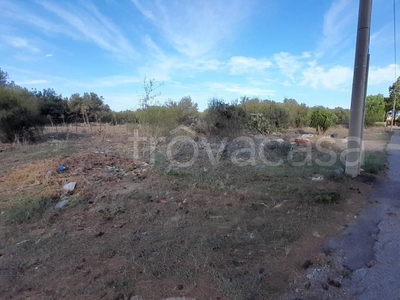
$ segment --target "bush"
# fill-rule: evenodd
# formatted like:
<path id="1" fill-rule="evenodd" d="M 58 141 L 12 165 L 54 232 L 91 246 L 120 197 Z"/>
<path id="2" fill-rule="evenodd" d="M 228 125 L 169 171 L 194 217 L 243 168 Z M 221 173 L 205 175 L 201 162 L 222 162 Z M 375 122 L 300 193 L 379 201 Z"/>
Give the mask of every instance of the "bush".
<path id="1" fill-rule="evenodd" d="M 137 119 L 139 124 L 145 126 L 149 129 L 149 133 L 154 136 L 161 135 L 165 135 L 169 133 L 173 129 L 180 125 L 173 110 L 165 106 L 159 106 L 153 105 L 155 106 L 149 106 L 143 109 L 138 109 L 135 113 Z"/>
<path id="2" fill-rule="evenodd" d="M 199 114 L 198 109 L 198 105 L 192 102 L 190 95 L 182 98 L 179 102 L 175 102 L 170 100 L 166 105 L 168 108 L 172 110 L 175 119 L 176 119 L 177 123 L 182 124 L 189 126 L 190 125 L 198 119 Z"/>
<path id="3" fill-rule="evenodd" d="M 309 124 L 310 126 L 315 128 L 318 134 L 322 133 L 323 134 L 333 125 L 336 123 L 337 119 L 336 115 L 332 112 L 322 107 L 317 107 L 312 110 L 309 117 Z"/>
<path id="4" fill-rule="evenodd" d="M 385 113 L 385 102 L 384 97 L 382 94 L 372 95 L 367 96 L 366 101 L 365 125 L 366 126 L 373 126 L 376 122 L 380 122 L 384 121 Z"/>
<path id="5" fill-rule="evenodd" d="M 309 108 L 304 104 L 298 104 L 296 100 L 294 99 L 284 99 L 283 105 L 284 107 L 287 111 L 289 115 L 289 125 L 292 127 L 303 127 L 308 125 L 308 121 L 307 117 Z"/>
<path id="6" fill-rule="evenodd" d="M 255 115 L 262 115 L 262 119 L 268 120 L 263 122 L 262 128 L 255 129 L 258 131 L 265 131 L 268 121 L 268 131 L 277 131 L 285 129 L 289 127 L 290 123 L 290 116 L 289 111 L 285 108 L 283 104 L 272 101 L 266 100 L 262 101 L 258 99 L 244 100 L 240 107 L 248 114 Z M 250 125 L 251 127 L 255 125 L 253 121 Z"/>
<path id="7" fill-rule="evenodd" d="M 208 108 L 205 114 L 205 118 L 207 122 L 210 126 L 210 133 L 218 135 L 233 136 L 239 134 L 247 126 L 248 120 L 248 116 L 244 110 L 241 107 L 225 103 L 223 100 L 214 98 L 209 101 Z"/>
<path id="8" fill-rule="evenodd" d="M 28 91 L 26 89 L 5 87 L 0 89 L 0 127 L 1 141 L 19 141 L 25 139 L 32 139 L 45 122 L 45 120 L 39 115 L 38 102 L 32 94 Z"/>
<path id="9" fill-rule="evenodd" d="M 39 197 L 33 199 L 27 200 L 16 204 L 10 207 L 7 216 L 7 221 L 14 223 L 22 223 L 30 220 L 40 216 L 43 214 L 47 207 L 52 201 L 51 199 L 44 197 Z"/>
<path id="10" fill-rule="evenodd" d="M 350 114 L 350 110 L 348 109 L 344 109 L 340 107 L 336 107 L 333 111 L 333 112 L 336 116 L 336 125 L 341 125 L 347 128 L 349 127 Z"/>
<path id="11" fill-rule="evenodd" d="M 260 113 L 254 113 L 249 115 L 249 119 L 248 126 L 251 131 L 256 131 L 263 134 L 264 133 L 268 133 L 270 132 L 272 127 L 267 117 Z"/>

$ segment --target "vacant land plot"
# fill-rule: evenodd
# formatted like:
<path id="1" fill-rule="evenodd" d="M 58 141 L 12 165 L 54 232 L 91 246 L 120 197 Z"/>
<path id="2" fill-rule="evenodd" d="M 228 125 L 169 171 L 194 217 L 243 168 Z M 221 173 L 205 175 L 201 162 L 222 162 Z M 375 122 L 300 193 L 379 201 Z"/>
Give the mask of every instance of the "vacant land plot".
<path id="1" fill-rule="evenodd" d="M 340 158 L 346 145 L 346 130 L 337 128 L 328 133 L 323 143 L 318 143 L 318 137 L 310 134 L 311 130 L 295 131 L 270 136 L 252 135 L 234 139 L 220 139 L 197 135 L 182 127 L 167 137 L 146 137 L 140 130 L 141 140 L 135 142 L 134 132 L 125 128 L 108 127 L 105 131 L 74 129 L 67 133 L 61 129 L 46 133 L 45 141 L 32 145 L 3 146 L 0 157 L 0 293 L 4 299 L 159 299 L 171 297 L 183 297 L 199 299 L 274 299 L 285 291 L 295 277 L 303 271 L 303 264 L 308 260 L 321 265 L 329 258 L 318 249 L 327 238 L 341 231 L 363 206 L 367 205 L 374 175 L 364 176 L 362 181 L 343 177 L 343 164 Z M 384 175 L 385 156 L 383 151 L 390 134 L 382 128 L 372 128 L 365 131 L 366 149 L 364 170 Z M 73 190 L 67 191 L 62 186 L 72 182 L 77 183 Z"/>

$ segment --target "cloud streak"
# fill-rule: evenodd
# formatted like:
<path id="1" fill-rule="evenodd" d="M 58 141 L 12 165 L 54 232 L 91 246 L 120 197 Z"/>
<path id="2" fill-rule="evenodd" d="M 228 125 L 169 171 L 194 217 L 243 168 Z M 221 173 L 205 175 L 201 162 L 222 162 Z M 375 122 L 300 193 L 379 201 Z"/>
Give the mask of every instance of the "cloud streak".
<path id="1" fill-rule="evenodd" d="M 318 49 L 319 55 L 324 55 L 329 51 L 334 53 L 348 45 L 349 35 L 345 35 L 350 31 L 346 30 L 354 24 L 354 29 L 357 19 L 357 13 L 358 11 L 355 6 L 356 2 L 353 0 L 335 0 L 328 11 L 324 16 L 323 29 L 323 37 L 319 45 Z"/>
<path id="2" fill-rule="evenodd" d="M 29 51 L 29 52 L 36 53 L 36 54 L 41 52 L 39 48 L 35 46 L 34 47 L 34 42 L 30 41 L 27 39 L 22 37 L 16 36 L 11 36 L 3 35 L 5 36 L 1 36 L 0 40 L 14 48 L 21 49 L 25 49 Z"/>
<path id="3" fill-rule="evenodd" d="M 265 58 L 258 59 L 250 57 L 238 56 L 233 56 L 235 57 L 231 57 L 230 62 L 229 60 L 228 65 L 230 68 L 230 74 L 235 74 L 233 75 L 241 74 L 261 72 L 273 66 L 273 63 L 269 60 Z"/>
<path id="4" fill-rule="evenodd" d="M 125 38 L 116 25 L 103 16 L 94 5 L 87 3 L 80 7 L 70 5 L 63 7 L 55 4 L 55 2 L 39 1 L 41 6 L 61 19 L 72 31 L 76 31 L 87 40 L 94 43 L 98 46 L 120 57 L 127 58 L 132 58 L 136 56 L 136 53 L 127 38 Z"/>
<path id="5" fill-rule="evenodd" d="M 72 4 L 65 2 L 53 2 L 42 0 L 35 2 L 47 13 L 39 13 L 39 9 L 30 10 L 17 2 L 13 2 L 5 0 L 0 3 L 1 16 L 3 20 L 10 22 L 23 22 L 41 30 L 48 34 L 62 34 L 71 38 L 78 40 L 90 42 L 122 59 L 133 59 L 138 57 L 138 54 L 127 38 L 123 34 L 121 30 L 113 22 L 108 19 L 97 9 L 95 5 L 89 2 L 80 2 Z M 14 45 L 25 46 L 22 40 L 14 42 Z M 31 5 L 36 5 L 32 2 Z"/>
<path id="6" fill-rule="evenodd" d="M 253 7 L 253 1 L 242 1 L 236 0 L 230 1 L 228 6 L 225 2 L 215 1 L 216 2 L 207 1 L 202 1 L 174 0 L 168 1 L 168 5 L 163 5 L 167 2 L 157 1 L 151 4 L 149 1 L 131 0 L 138 11 L 160 31 L 164 39 L 178 52 L 192 58 L 203 56 L 208 54 L 224 41 L 232 37 L 235 32 Z"/>

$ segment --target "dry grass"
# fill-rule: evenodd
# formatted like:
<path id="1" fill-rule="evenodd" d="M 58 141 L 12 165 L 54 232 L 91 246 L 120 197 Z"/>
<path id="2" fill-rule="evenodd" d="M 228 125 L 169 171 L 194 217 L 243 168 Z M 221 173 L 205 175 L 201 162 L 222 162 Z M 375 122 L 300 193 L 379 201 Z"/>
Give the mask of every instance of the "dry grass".
<path id="1" fill-rule="evenodd" d="M 29 156 L 26 160 L 14 162 L 15 149 L 1 158 L 8 170 L 0 174 L 0 225 L 0 251 L 3 266 L 0 270 L 0 292 L 8 297 L 38 299 L 48 297 L 126 299 L 138 294 L 147 299 L 159 299 L 167 297 L 194 297 L 198 299 L 274 299 L 284 290 L 291 275 L 301 272 L 301 264 L 315 254 L 315 248 L 327 237 L 340 231 L 364 203 L 366 186 L 351 179 L 333 176 L 332 170 L 339 166 L 321 168 L 314 164 L 294 168 L 287 159 L 281 167 L 269 167 L 259 163 L 242 167 L 232 164 L 229 156 L 240 145 L 232 145 L 221 157 L 220 165 L 213 167 L 204 149 L 200 149 L 198 161 L 187 169 L 171 166 L 163 147 L 159 147 L 155 157 L 155 165 L 152 170 L 131 159 L 132 144 L 112 136 L 110 143 L 97 136 L 87 136 L 81 140 L 90 148 L 69 148 L 67 155 L 59 155 L 63 148 L 54 147 L 58 152 L 46 151 L 49 144 L 32 146 L 33 152 L 45 151 L 41 154 Z M 51 208 L 63 193 L 62 183 L 76 181 L 77 187 L 73 195 L 68 195 L 72 205 L 58 212 Z M 178 144 L 173 157 L 184 162 L 191 156 L 193 149 Z M 269 152 L 271 160 L 287 157 L 289 149 L 275 145 Z M 21 223 L 17 226 L 3 221 L 3 215 Z M 108 166 L 124 169 L 124 173 L 105 171 Z M 61 163 L 69 169 L 63 173 L 55 172 Z M 310 180 L 317 173 L 325 176 L 323 181 Z M 212 148 L 218 150 L 219 141 Z M 49 170 L 54 173 L 46 179 Z"/>

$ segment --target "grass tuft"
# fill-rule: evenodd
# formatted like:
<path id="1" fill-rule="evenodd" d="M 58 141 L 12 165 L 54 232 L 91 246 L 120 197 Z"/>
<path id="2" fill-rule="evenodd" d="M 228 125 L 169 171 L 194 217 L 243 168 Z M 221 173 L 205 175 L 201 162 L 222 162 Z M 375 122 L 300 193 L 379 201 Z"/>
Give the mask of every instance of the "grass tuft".
<path id="1" fill-rule="evenodd" d="M 26 200 L 22 202 L 17 203 L 9 208 L 7 214 L 7 221 L 13 223 L 22 223 L 36 218 L 42 215 L 48 206 L 48 205 L 52 200 L 46 197 L 39 197 L 30 200 Z"/>
<path id="2" fill-rule="evenodd" d="M 386 162 L 386 155 L 385 153 L 377 152 L 370 152 L 372 153 L 367 153 L 365 156 L 364 163 L 362 167 L 364 171 L 372 174 L 377 174 L 384 169 Z"/>

